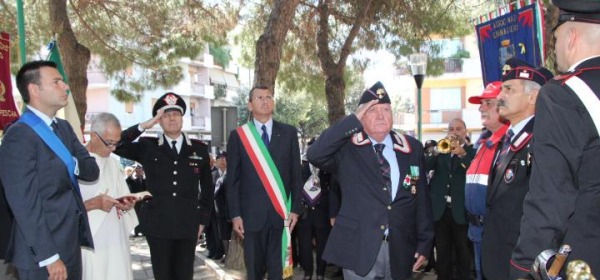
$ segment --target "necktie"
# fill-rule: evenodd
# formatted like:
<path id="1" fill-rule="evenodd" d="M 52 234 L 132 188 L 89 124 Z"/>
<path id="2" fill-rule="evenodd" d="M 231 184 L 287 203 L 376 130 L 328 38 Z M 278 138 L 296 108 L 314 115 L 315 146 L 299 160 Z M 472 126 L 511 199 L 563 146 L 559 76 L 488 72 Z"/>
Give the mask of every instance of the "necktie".
<path id="1" fill-rule="evenodd" d="M 63 139 L 61 132 L 59 129 L 56 121 L 52 121 L 51 124 L 51 126 L 54 132 L 61 141 L 64 142 Z"/>
<path id="2" fill-rule="evenodd" d="M 375 144 L 374 147 L 376 152 L 376 156 L 379 164 L 380 166 L 380 170 L 384 179 L 385 183 L 385 189 L 388 193 L 391 199 L 392 195 L 391 184 L 391 170 L 389 162 L 386 160 L 383 154 L 383 149 L 384 151 L 385 144 Z"/>
<path id="3" fill-rule="evenodd" d="M 262 125 L 261 130 L 262 130 L 262 134 L 261 137 L 264 143 L 267 148 L 269 147 L 269 139 L 266 127 L 265 125 Z"/>
<path id="4" fill-rule="evenodd" d="M 178 154 L 178 151 L 176 146 L 177 142 L 178 141 L 171 141 L 172 145 L 172 147 L 171 147 L 174 153 L 177 154 Z"/>
<path id="5" fill-rule="evenodd" d="M 510 146 L 511 139 L 514 134 L 515 133 L 511 130 L 513 129 L 509 129 L 503 139 L 502 147 L 499 153 L 497 158 L 496 165 L 500 165 L 499 164 L 503 158 L 508 152 L 508 150 Z"/>

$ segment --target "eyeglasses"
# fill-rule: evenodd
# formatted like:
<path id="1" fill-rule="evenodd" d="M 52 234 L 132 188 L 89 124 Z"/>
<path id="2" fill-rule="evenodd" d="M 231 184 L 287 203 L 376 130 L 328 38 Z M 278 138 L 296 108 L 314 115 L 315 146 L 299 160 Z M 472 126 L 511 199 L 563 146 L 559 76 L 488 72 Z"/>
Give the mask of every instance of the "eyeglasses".
<path id="1" fill-rule="evenodd" d="M 264 95 L 266 96 L 256 96 L 252 98 L 253 100 L 258 101 L 272 101 L 273 99 L 273 97 L 269 95 Z"/>
<path id="2" fill-rule="evenodd" d="M 119 143 L 117 142 L 113 142 L 109 143 L 104 140 L 97 132 L 94 132 L 104 145 L 108 148 L 116 147 Z"/>

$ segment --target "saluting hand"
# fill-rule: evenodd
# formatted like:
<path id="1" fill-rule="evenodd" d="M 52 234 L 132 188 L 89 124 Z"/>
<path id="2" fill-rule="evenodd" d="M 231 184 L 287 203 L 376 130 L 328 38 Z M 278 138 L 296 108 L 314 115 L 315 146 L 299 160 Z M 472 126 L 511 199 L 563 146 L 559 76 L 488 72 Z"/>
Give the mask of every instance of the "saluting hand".
<path id="1" fill-rule="evenodd" d="M 156 116 L 152 118 L 145 122 L 141 123 L 140 122 L 140 127 L 145 130 L 149 129 L 153 127 L 157 124 L 164 113 L 164 111 L 163 109 L 159 109 L 157 112 Z"/>
<path id="2" fill-rule="evenodd" d="M 362 119 L 365 114 L 369 109 L 372 106 L 378 103 L 379 101 L 376 99 L 360 105 L 357 108 L 356 112 L 354 113 L 358 119 L 362 122 Z"/>

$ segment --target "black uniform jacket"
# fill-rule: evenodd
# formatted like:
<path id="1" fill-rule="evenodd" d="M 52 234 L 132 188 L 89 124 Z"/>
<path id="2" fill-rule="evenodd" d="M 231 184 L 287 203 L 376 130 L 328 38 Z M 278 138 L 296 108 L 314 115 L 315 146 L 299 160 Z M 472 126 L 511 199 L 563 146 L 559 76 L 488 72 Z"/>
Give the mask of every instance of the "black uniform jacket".
<path id="1" fill-rule="evenodd" d="M 484 219 L 482 246 L 482 268 L 485 277 L 490 280 L 499 279 L 497 280 L 508 279 L 510 270 L 510 256 L 519 236 L 524 197 L 529 189 L 530 161 L 530 143 L 533 132 L 534 117 L 532 118 L 519 133 L 513 137 L 510 148 L 506 154 L 492 169 L 493 174 L 490 178 L 486 202 L 486 212 Z"/>
<path id="2" fill-rule="evenodd" d="M 512 256 L 513 268 L 511 272 L 511 279 L 527 273 L 522 269 L 529 269 L 538 254 L 547 249 L 557 250 L 560 244 L 569 244 L 573 249 L 567 261 L 578 259 L 586 261 L 591 267 L 592 273 L 598 275 L 600 270 L 600 141 L 598 132 L 587 109 L 575 93 L 566 83 L 570 79 L 577 77 L 589 86 L 598 98 L 600 92 L 600 56 L 582 62 L 575 70 L 546 83 L 539 92 L 536 105 L 536 119 L 534 127 L 535 133 L 532 146 L 533 156 L 530 190 L 525 199 L 523 207 L 524 215 L 521 225 L 520 237 Z"/>
<path id="3" fill-rule="evenodd" d="M 385 229 L 389 227 L 389 250 L 391 271 L 393 279 L 406 279 L 411 276 L 415 253 L 428 256 L 433 243 L 433 223 L 431 205 L 424 169 L 424 156 L 422 144 L 412 137 L 391 132 L 399 168 L 400 180 L 396 195 L 393 201 L 384 187 L 385 183 L 370 139 L 362 132 L 363 126 L 353 113 L 346 117 L 323 132 L 321 136 L 309 148 L 307 154 L 310 162 L 323 170 L 330 172 L 338 179 L 342 194 L 341 206 L 328 240 L 323 257 L 326 261 L 354 271 L 359 275 L 366 275 L 374 265 L 381 247 Z M 413 195 L 410 187 L 404 187 L 402 182 L 408 174 L 411 166 L 418 168 L 420 175 Z"/>
<path id="4" fill-rule="evenodd" d="M 193 239 L 197 238 L 199 224 L 208 225 L 213 203 L 214 192 L 207 145 L 200 141 L 189 139 L 186 135 L 178 155 L 173 151 L 162 134 L 159 138 L 151 137 L 142 137 L 136 142 L 132 142 L 141 135 L 137 124 L 123 131 L 121 136 L 122 142 L 116 150 L 115 154 L 141 163 L 144 168 L 148 191 L 153 195 L 152 199 L 144 204 L 141 209 L 140 218 L 145 235 L 170 239 Z M 198 193 L 201 187 L 201 194 Z"/>

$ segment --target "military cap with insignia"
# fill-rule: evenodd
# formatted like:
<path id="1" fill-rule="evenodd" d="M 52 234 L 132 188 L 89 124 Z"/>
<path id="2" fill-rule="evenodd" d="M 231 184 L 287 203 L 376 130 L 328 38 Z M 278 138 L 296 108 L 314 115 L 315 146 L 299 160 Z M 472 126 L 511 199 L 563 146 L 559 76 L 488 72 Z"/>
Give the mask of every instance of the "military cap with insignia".
<path id="1" fill-rule="evenodd" d="M 184 100 L 178 95 L 172 92 L 167 92 L 157 100 L 153 107 L 152 114 L 153 117 L 157 115 L 158 110 L 162 109 L 166 112 L 175 110 L 180 111 L 183 116 L 186 111 L 186 104 Z"/>
<path id="2" fill-rule="evenodd" d="M 391 101 L 388 94 L 383 85 L 381 82 L 376 82 L 374 85 L 364 91 L 359 101 L 359 105 L 366 103 L 373 100 L 379 100 L 378 104 L 382 104 L 386 103 L 390 105 Z"/>
<path id="3" fill-rule="evenodd" d="M 547 69 L 543 67 L 536 68 L 524 61 L 513 57 L 507 61 L 502 69 L 503 76 L 502 77 L 502 81 L 505 81 L 515 79 L 529 80 L 537 83 L 540 85 L 544 85 L 545 83 L 553 78 L 553 74 Z"/>
<path id="4" fill-rule="evenodd" d="M 554 28 L 554 30 L 564 23 L 570 21 L 590 23 L 596 24 L 600 24 L 600 0 L 552 0 L 553 4 L 560 9 L 560 12 L 557 24 Z"/>

